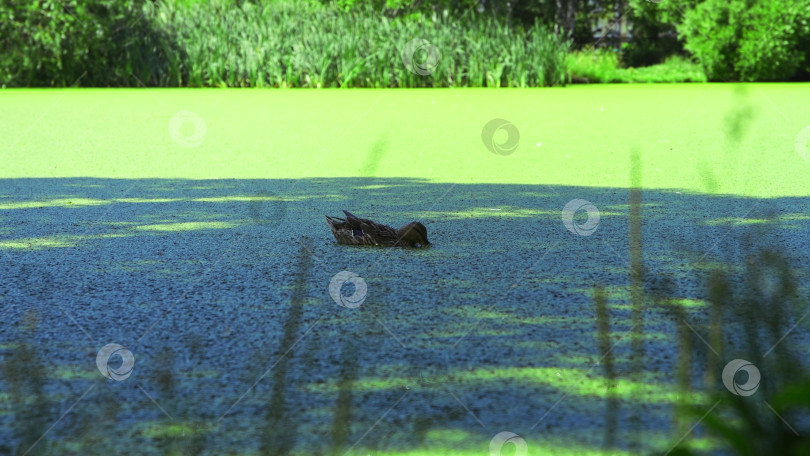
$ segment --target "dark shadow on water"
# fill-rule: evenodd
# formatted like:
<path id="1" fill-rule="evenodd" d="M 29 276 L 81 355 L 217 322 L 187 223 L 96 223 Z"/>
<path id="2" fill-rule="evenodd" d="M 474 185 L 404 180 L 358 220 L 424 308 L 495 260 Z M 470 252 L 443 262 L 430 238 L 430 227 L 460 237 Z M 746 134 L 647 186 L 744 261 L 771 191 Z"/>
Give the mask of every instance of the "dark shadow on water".
<path id="1" fill-rule="evenodd" d="M 0 180 L 0 353 L 4 367 L 0 441 L 9 452 L 39 438 L 31 429 L 54 426 L 28 454 L 65 454 L 115 438 L 119 445 L 137 445 L 139 454 L 159 454 L 169 449 L 190 454 L 272 454 L 274 448 L 293 454 L 341 454 L 353 446 L 352 454 L 420 448 L 456 448 L 486 455 L 491 437 L 505 430 L 521 434 L 531 448 L 632 449 L 642 452 L 665 451 L 691 423 L 671 419 L 691 376 L 716 385 L 725 360 L 695 356 L 689 369 L 678 363 L 688 355 L 677 342 L 691 332 L 682 319 L 731 357 L 754 358 L 761 354 L 734 353 L 735 337 L 710 331 L 721 318 L 709 302 L 723 293 L 706 287 L 707 278 L 721 270 L 730 288 L 741 288 L 750 272 L 752 251 L 780 251 L 796 280 L 796 302 L 807 304 L 810 198 L 757 199 L 648 189 L 633 195 L 641 210 L 633 213 L 628 189 L 491 184 L 440 184 L 416 179 L 330 178 L 295 180 L 202 180 L 65 178 Z M 335 244 L 323 215 L 340 215 L 342 209 L 397 227 L 416 219 L 426 225 L 432 249 L 349 248 Z M 96 353 L 111 342 L 131 350 L 136 362 L 130 377 L 119 382 L 103 378 L 96 365 Z M 330 294 L 330 280 L 341 271 L 355 272 L 368 287 L 359 307 L 339 305 Z M 577 198 L 589 201 L 601 212 L 598 228 L 586 237 L 575 232 L 588 221 L 584 211 L 574 214 L 572 231 L 566 228 L 560 215 L 567 202 Z M 777 348 L 805 353 L 809 350 L 806 319 Z M 765 330 L 756 349 L 767 350 L 779 335 Z M 622 338 L 642 319 L 644 329 L 635 337 Z M 359 284 L 341 286 L 341 296 L 357 292 Z M 680 305 L 674 312 L 654 304 L 662 300 Z M 21 379 L 29 375 L 42 380 L 24 388 Z M 594 366 L 612 346 L 606 365 Z M 29 404 L 40 412 L 19 415 Z M 362 165 L 372 173 L 376 158 Z M 630 250 L 631 238 L 644 249 Z M 738 312 L 753 312 L 750 302 Z M 37 325 L 27 324 L 35 311 Z"/>

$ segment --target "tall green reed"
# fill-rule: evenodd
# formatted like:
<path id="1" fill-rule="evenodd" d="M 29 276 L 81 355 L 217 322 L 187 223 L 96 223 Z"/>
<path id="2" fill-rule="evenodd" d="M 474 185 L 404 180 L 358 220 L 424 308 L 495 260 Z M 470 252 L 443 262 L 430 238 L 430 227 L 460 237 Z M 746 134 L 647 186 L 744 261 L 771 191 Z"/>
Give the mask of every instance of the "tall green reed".
<path id="1" fill-rule="evenodd" d="M 190 3 L 167 0 L 158 4 L 153 17 L 155 26 L 171 33 L 178 47 L 184 50 L 180 65 L 172 64 L 170 68 L 180 68 L 182 84 L 194 86 L 275 87 L 520 87 L 557 85 L 565 82 L 565 68 L 568 43 L 546 28 L 536 25 L 526 30 L 508 25 L 490 18 L 436 16 L 428 17 L 388 18 L 369 8 L 360 7 L 347 12 L 332 6 L 297 0 L 256 4 L 251 3 L 209 2 Z M 418 38 L 428 41 L 440 54 L 438 65 L 430 75 L 412 73 L 402 61 L 402 48 L 410 41 Z M 418 63 L 424 56 L 417 53 L 414 58 Z"/>
<path id="2" fill-rule="evenodd" d="M 0 377 L 5 387 L 3 391 L 8 394 L 8 400 L 0 402 L 4 407 L 0 408 L 0 413 L 13 415 L 12 433 L 17 442 L 0 443 L 0 454 L 21 455 L 44 455 L 52 452 L 52 443 L 43 437 L 43 433 L 54 419 L 53 404 L 49 401 L 44 388 L 48 377 L 48 371 L 38 349 L 34 334 L 39 322 L 39 314 L 35 309 L 26 313 L 19 329 L 19 339 L 8 354 L 4 353 L 0 365 Z"/>

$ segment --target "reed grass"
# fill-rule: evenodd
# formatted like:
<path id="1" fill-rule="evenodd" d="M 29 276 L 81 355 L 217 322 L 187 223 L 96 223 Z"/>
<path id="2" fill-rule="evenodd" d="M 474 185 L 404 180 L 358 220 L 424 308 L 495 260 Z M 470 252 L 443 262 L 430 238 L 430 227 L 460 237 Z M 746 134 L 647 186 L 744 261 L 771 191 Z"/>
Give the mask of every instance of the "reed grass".
<path id="1" fill-rule="evenodd" d="M 53 406 L 49 401 L 45 391 L 48 371 L 40 354 L 40 350 L 33 335 L 38 325 L 39 315 L 37 311 L 33 310 L 27 313 L 19 329 L 19 339 L 9 354 L 3 357 L 3 361 L 0 365 L 0 375 L 5 385 L 3 391 L 7 392 L 9 400 L 0 412 L 14 416 L 12 432 L 17 441 L 0 443 L 0 454 L 18 455 L 44 455 L 52 451 L 51 442 L 42 439 L 42 432 L 54 418 Z"/>
<path id="2" fill-rule="evenodd" d="M 7 35 L 0 54 L 0 87 L 86 86 L 233 87 L 381 88 L 404 87 L 529 87 L 563 85 L 567 82 L 661 82 L 707 81 L 701 66 L 685 58 L 674 55 L 660 65 L 638 68 L 622 68 L 617 53 L 588 49 L 571 53 L 571 43 L 544 25 L 525 26 L 485 14 L 437 12 L 420 12 L 392 17 L 369 3 L 346 8 L 339 2 L 322 2 L 311 0 L 202 0 L 73 0 L 60 9 L 34 5 L 27 9 L 20 0 L 0 5 L 0 17 L 12 18 L 0 24 L 0 35 Z M 438 50 L 438 65 L 430 75 L 411 73 L 402 60 L 403 47 L 413 39 L 424 39 Z M 421 50 L 415 60 L 422 63 L 427 55 Z"/>
<path id="3" fill-rule="evenodd" d="M 668 314 L 675 322 L 678 345 L 676 376 L 678 399 L 673 408 L 673 445 L 665 454 L 689 455 L 697 454 L 690 437 L 696 434 L 707 434 L 715 449 L 739 455 L 772 454 L 806 455 L 810 445 L 805 428 L 810 418 L 810 371 L 795 348 L 783 340 L 801 321 L 810 301 L 810 296 L 801 296 L 788 255 L 769 248 L 744 248 L 743 271 L 718 266 L 707 272 L 704 282 L 709 306 L 705 314 L 688 312 L 676 299 L 680 293 L 670 275 L 644 271 L 642 236 L 642 195 L 640 154 L 636 151 L 631 151 L 628 226 L 629 274 L 632 328 L 631 373 L 639 379 L 645 356 L 643 341 L 643 314 L 648 302 Z M 610 341 L 610 318 L 604 286 L 595 283 L 593 295 L 597 330 L 597 343 L 604 376 L 609 387 L 615 380 L 616 374 Z M 733 394 L 719 379 L 725 364 L 736 357 L 748 360 L 762 372 L 763 380 L 752 397 Z M 614 451 L 619 405 L 608 388 L 604 422 L 604 451 Z M 632 415 L 625 424 L 632 434 L 639 434 L 641 423 Z M 632 453 L 640 453 L 639 442 L 630 441 L 629 448 Z M 733 353 L 725 347 L 736 347 Z M 705 394 L 694 394 L 697 389 Z"/>
<path id="4" fill-rule="evenodd" d="M 805 454 L 810 447 L 810 442 L 805 429 L 810 411 L 810 373 L 791 344 L 782 339 L 799 317 L 798 310 L 807 308 L 807 298 L 797 294 L 793 273 L 780 253 L 766 249 L 749 251 L 746 269 L 737 278 L 725 271 L 711 271 L 706 282 L 711 305 L 708 329 L 694 322 L 688 326 L 688 321 L 696 318 L 675 305 L 669 309 L 677 319 L 679 328 L 679 386 L 683 398 L 676 412 L 680 438 L 697 431 L 685 430 L 689 423 L 701 422 L 700 428 L 716 441 L 716 445 L 735 455 L 777 454 L 794 455 Z M 761 371 L 762 381 L 752 396 L 740 396 L 733 394 L 717 381 L 725 362 L 735 358 L 743 358 L 754 364 Z M 701 401 L 691 399 L 693 360 L 698 357 L 709 359 L 707 366 L 714 371 L 705 373 L 701 389 L 710 393 Z M 671 454 L 687 455 L 698 454 L 686 438 L 671 450 Z M 707 344 L 704 336 L 699 342 L 692 328 L 709 333 Z M 722 348 L 734 346 L 733 351 Z"/>
<path id="5" fill-rule="evenodd" d="M 607 302 L 607 294 L 603 285 L 597 283 L 594 287 L 594 296 L 595 312 L 597 323 L 599 352 L 604 354 L 600 360 L 604 367 L 604 374 L 608 385 L 605 415 L 605 432 L 603 446 L 604 450 L 609 451 L 615 448 L 616 441 L 616 434 L 618 421 L 619 405 L 615 392 L 615 384 L 617 380 L 617 374 L 614 361 L 614 357 L 611 348 L 612 343 L 610 337 L 610 317 Z"/>
<path id="6" fill-rule="evenodd" d="M 450 17 L 446 15 L 388 18 L 367 7 L 358 7 L 346 12 L 335 6 L 297 0 L 275 2 L 234 4 L 221 1 L 193 3 L 165 0 L 154 9 L 153 24 L 173 36 L 182 52 L 167 66 L 172 72 L 171 76 L 156 78 L 193 86 L 268 87 L 460 87 L 522 87 L 559 85 L 566 81 L 566 59 L 569 43 L 539 24 L 525 30 L 493 19 L 474 16 Z M 422 75 L 411 72 L 403 62 L 402 49 L 413 39 L 424 39 L 439 51 L 438 65 L 431 74 Z M 415 62 L 424 62 L 425 52 L 416 52 Z"/>

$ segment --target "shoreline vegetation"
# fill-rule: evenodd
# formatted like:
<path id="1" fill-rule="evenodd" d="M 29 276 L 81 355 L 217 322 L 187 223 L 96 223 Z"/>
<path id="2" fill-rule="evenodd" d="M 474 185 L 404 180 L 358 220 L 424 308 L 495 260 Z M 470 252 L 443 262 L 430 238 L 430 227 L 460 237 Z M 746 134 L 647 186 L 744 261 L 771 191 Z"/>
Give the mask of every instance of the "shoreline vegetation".
<path id="1" fill-rule="evenodd" d="M 741 13 L 740 24 L 696 24 L 697 12 L 704 18 L 727 6 L 708 0 L 666 22 L 659 18 L 669 6 L 647 2 L 629 5 L 630 17 L 654 16 L 634 20 L 633 33 L 614 38 L 605 24 L 599 26 L 601 37 L 589 30 L 603 21 L 587 11 L 587 34 L 578 29 L 566 33 L 539 13 L 533 13 L 531 23 L 497 14 L 481 13 L 463 3 L 437 3 L 430 8 L 404 2 L 415 11 L 367 2 L 321 2 L 309 0 L 219 0 L 208 2 L 193 0 L 72 0 L 56 3 L 13 0 L 0 5 L 0 35 L 5 37 L 0 54 L 0 87 L 249 87 L 316 88 L 506 87 L 556 86 L 576 83 L 750 81 L 801 80 L 807 73 L 806 47 L 800 46 L 809 36 L 810 0 L 791 7 L 789 18 L 801 26 L 770 27 L 773 36 L 743 37 L 734 44 L 702 40 L 695 28 L 727 32 L 752 25 L 752 16 Z M 749 62 L 753 52 L 761 59 Z M 758 49 L 748 49 L 752 39 Z M 647 25 L 659 27 L 649 32 Z"/>

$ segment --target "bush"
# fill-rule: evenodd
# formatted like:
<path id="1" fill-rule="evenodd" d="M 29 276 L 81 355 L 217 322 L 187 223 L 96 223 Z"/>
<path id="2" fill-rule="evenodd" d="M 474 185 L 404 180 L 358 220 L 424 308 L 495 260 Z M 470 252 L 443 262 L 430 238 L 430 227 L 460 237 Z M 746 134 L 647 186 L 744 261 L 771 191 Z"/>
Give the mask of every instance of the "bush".
<path id="1" fill-rule="evenodd" d="M 806 44 L 810 35 L 810 0 L 774 0 L 766 2 L 750 0 L 707 0 L 684 14 L 683 22 L 678 27 L 679 34 L 685 41 L 685 48 L 699 59 L 710 79 L 718 81 L 770 81 L 792 79 L 799 71 L 807 69 L 808 48 Z"/>
<path id="2" fill-rule="evenodd" d="M 678 39 L 673 12 L 647 0 L 630 0 L 626 18 L 632 24 L 632 41 L 624 46 L 622 50 L 622 59 L 628 66 L 635 67 L 654 65 L 662 62 L 671 56 L 684 53 L 682 44 Z"/>
<path id="3" fill-rule="evenodd" d="M 618 53 L 608 50 L 601 50 L 587 49 L 582 51 L 574 52 L 569 55 L 567 65 L 571 81 L 575 83 L 628 83 L 635 82 L 646 83 L 659 82 L 663 83 L 678 82 L 706 82 L 706 77 L 700 66 L 683 57 L 673 56 L 667 59 L 661 64 L 635 68 L 621 68 Z"/>
<path id="4" fill-rule="evenodd" d="M 571 53 L 568 58 L 568 65 L 571 81 L 577 83 L 585 83 L 600 82 L 604 83 L 613 82 L 622 82 L 618 76 L 619 70 L 619 64 L 618 55 L 614 52 L 610 50 L 597 50 L 589 48 L 584 50 Z"/>
<path id="5" fill-rule="evenodd" d="M 0 3 L 0 36 L 4 37 L 0 49 L 0 83 L 4 86 L 67 86 L 79 83 L 85 86 L 103 86 L 136 85 L 141 81 L 154 85 L 165 83 L 168 75 L 170 56 L 176 54 L 166 36 L 152 27 L 149 21 L 151 3 L 140 0 L 7 0 Z"/>

